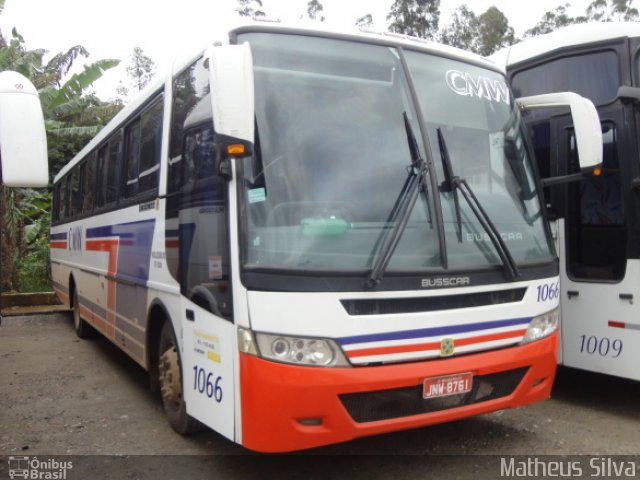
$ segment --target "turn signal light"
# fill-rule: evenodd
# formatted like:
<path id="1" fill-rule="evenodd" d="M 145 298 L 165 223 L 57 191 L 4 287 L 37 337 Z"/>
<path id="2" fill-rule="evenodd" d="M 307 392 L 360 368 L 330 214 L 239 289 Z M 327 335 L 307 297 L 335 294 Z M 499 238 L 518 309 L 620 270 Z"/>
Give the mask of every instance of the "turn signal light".
<path id="1" fill-rule="evenodd" d="M 244 155 L 245 153 L 245 146 L 242 144 L 232 144 L 227 146 L 227 154 L 236 156 L 237 155 Z"/>

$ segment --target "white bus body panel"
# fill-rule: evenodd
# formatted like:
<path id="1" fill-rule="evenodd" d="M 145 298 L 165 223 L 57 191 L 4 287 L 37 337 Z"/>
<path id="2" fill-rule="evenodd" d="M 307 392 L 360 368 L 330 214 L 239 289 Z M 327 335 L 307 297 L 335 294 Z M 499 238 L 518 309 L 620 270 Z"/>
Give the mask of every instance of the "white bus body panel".
<path id="1" fill-rule="evenodd" d="M 39 98 L 36 90 L 28 79 L 16 72 L 6 71 L 0 73 L 0 142 L 2 174 L 2 180 L 5 185 L 12 187 L 45 187 L 48 183 L 48 161 L 46 135 L 43 115 Z"/>
<path id="2" fill-rule="evenodd" d="M 237 441 L 235 411 L 240 412 L 235 393 L 239 391 L 236 368 L 237 358 L 237 335 L 236 324 L 212 314 L 181 296 L 184 352 L 183 382 L 188 413 L 226 437 Z M 253 64 L 249 44 L 211 47 L 207 52 L 211 89 L 211 99 L 215 131 L 219 134 L 250 142 L 254 141 L 254 97 Z M 232 269 L 234 292 L 239 284 L 238 263 Z M 238 259 L 237 241 L 232 241 L 231 259 Z M 198 236 L 204 238 L 215 238 L 216 231 L 207 234 L 205 226 Z M 230 218 L 237 218 L 235 202 L 230 201 Z M 236 222 L 232 222 L 232 238 L 237 238 Z M 187 319 L 185 314 L 188 309 L 193 313 L 193 320 Z M 229 191 L 230 198 L 236 198 L 233 187 Z M 239 418 L 237 432 L 242 431 Z M 214 226 L 216 222 L 207 222 Z M 204 222 L 197 222 L 202 227 Z"/>
<path id="3" fill-rule="evenodd" d="M 640 380 L 640 370 L 637 365 L 640 359 L 640 293 L 637 288 L 640 283 L 640 260 L 627 260 L 626 275 L 620 283 L 586 282 L 576 282 L 567 275 L 566 261 L 561 261 L 561 351 L 561 365 L 637 380 Z M 561 260 L 567 258 L 564 220 L 558 220 L 560 255 Z M 626 294 L 633 295 L 630 299 L 619 297 Z"/>

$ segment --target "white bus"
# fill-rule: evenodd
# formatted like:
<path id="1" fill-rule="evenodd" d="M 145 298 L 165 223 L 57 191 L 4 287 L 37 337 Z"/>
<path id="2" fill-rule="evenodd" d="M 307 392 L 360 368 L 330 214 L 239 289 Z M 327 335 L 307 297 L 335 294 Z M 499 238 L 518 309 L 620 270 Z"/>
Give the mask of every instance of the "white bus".
<path id="1" fill-rule="evenodd" d="M 233 29 L 225 39 L 181 62 L 125 109 L 56 176 L 51 240 L 52 273 L 58 295 L 74 309 L 75 329 L 82 338 L 95 328 L 150 371 L 151 383 L 159 387 L 170 425 L 185 434 L 204 424 L 245 447 L 261 451 L 289 451 L 348 440 L 356 437 L 427 425 L 539 401 L 549 396 L 556 365 L 559 270 L 520 113 L 500 72 L 484 59 L 461 51 L 395 35 L 334 32 L 258 23 Z M 577 133 L 581 149 L 593 153 L 599 127 L 592 104 L 577 96 L 557 95 L 551 101 L 569 101 L 574 110 L 592 109 L 592 125 Z M 584 155 L 582 165 L 598 164 L 598 154 Z"/>
<path id="2" fill-rule="evenodd" d="M 571 26 L 549 34 L 527 40 L 497 53 L 494 58 L 506 67 L 509 81 L 516 96 L 536 95 L 571 89 L 593 101 L 600 115 L 603 140 L 603 168 L 601 174 L 559 187 L 545 187 L 545 197 L 551 213 L 560 258 L 562 319 L 560 361 L 566 366 L 633 379 L 640 380 L 640 370 L 637 365 L 640 348 L 640 200 L 640 164 L 638 154 L 638 134 L 640 125 L 640 23 L 597 23 Z M 524 116 L 533 136 L 533 144 L 542 177 L 574 174 L 577 168 L 573 121 L 567 113 L 541 110 Z"/>

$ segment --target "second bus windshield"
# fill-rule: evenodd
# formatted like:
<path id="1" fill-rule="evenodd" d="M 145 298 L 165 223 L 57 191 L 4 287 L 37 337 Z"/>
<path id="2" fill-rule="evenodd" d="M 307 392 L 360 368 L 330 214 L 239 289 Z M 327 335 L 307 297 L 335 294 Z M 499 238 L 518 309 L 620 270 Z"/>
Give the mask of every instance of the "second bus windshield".
<path id="1" fill-rule="evenodd" d="M 430 187 L 418 200 L 388 266 L 388 272 L 438 270 L 443 268 L 437 229 L 444 227 L 448 267 L 459 270 L 501 266 L 501 261 L 483 227 L 462 198 L 454 202 L 455 193 L 442 188 L 444 178 L 437 129 L 446 143 L 454 175 L 466 179 L 519 265 L 546 262 L 553 258 L 551 243 L 544 225 L 529 156 L 521 133 L 520 118 L 501 75 L 470 64 L 415 51 L 404 51 L 384 46 L 324 38 L 255 33 L 241 35 L 238 41 L 251 43 L 254 61 L 258 152 L 243 165 L 246 212 L 245 245 L 245 267 L 288 270 L 360 272 L 371 268 L 379 251 L 381 235 L 391 227 L 389 216 L 407 178 L 411 157 L 404 119 L 406 113 L 424 159 L 429 148 L 435 165 L 437 191 Z M 436 194 L 440 198 L 444 225 L 439 227 L 435 218 Z M 422 114 L 428 140 L 421 139 L 418 111 Z M 410 94 L 408 76 L 414 84 L 416 96 Z"/>

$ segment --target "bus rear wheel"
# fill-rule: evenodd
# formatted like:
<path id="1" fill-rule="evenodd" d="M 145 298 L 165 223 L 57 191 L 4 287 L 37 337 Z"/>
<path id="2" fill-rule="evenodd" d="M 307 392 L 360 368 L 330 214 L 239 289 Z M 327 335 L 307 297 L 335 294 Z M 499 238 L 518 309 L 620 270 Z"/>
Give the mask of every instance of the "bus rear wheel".
<path id="1" fill-rule="evenodd" d="M 194 418 L 187 414 L 183 391 L 183 384 L 181 374 L 181 359 L 174 333 L 170 321 L 165 321 L 160 336 L 157 361 L 158 369 L 158 378 L 164 410 L 170 425 L 176 432 L 184 435 L 202 430 L 204 426 Z"/>
<path id="2" fill-rule="evenodd" d="M 76 334 L 79 338 L 84 339 L 89 338 L 93 332 L 92 331 L 92 327 L 81 317 L 80 312 L 80 308 L 78 298 L 77 289 L 73 288 L 73 315 L 74 329 Z"/>

